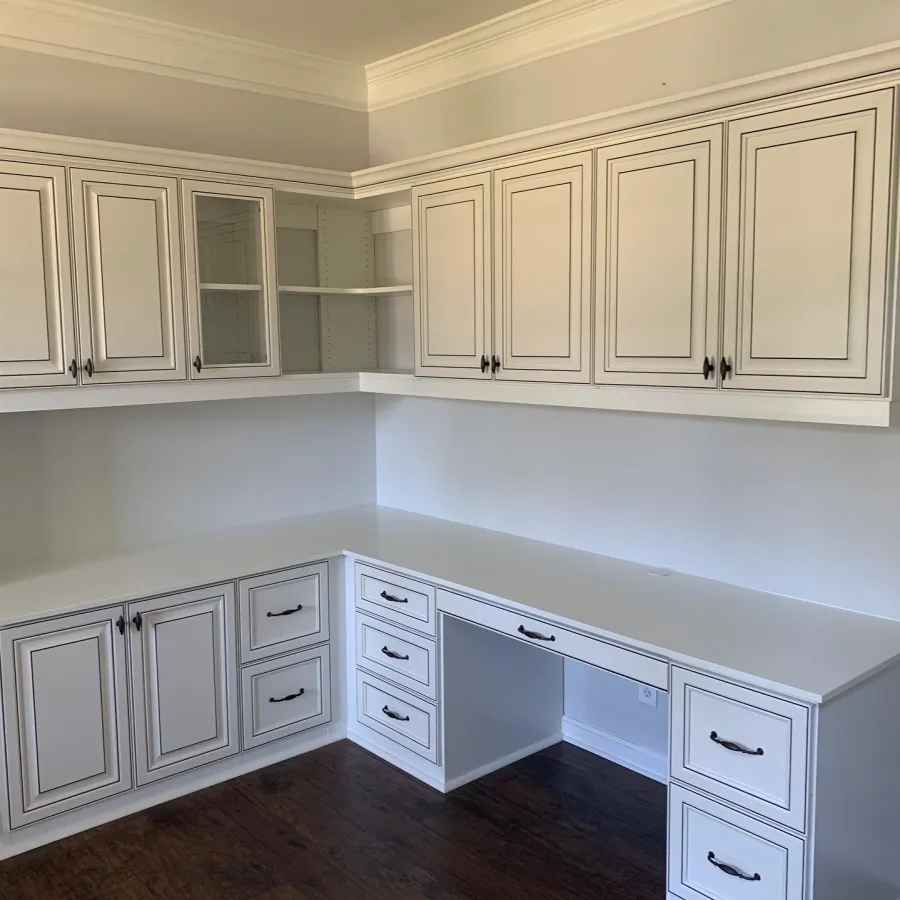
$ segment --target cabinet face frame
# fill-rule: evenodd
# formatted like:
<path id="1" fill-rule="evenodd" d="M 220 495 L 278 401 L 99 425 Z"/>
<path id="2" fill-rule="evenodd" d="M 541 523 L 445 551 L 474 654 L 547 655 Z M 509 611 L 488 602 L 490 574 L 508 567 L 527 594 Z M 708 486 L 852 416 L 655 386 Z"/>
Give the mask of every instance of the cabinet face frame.
<path id="1" fill-rule="evenodd" d="M 92 360 L 92 377 L 83 376 L 84 384 L 174 380 L 186 379 L 183 288 L 178 209 L 178 186 L 175 178 L 146 174 L 140 175 L 73 169 L 71 173 L 71 191 L 81 360 Z M 102 199 L 142 201 L 154 204 L 156 265 L 159 282 L 159 355 L 114 357 L 108 353 L 104 286 L 103 241 L 100 205 Z M 147 247 L 136 248 L 147 253 Z"/>
<path id="2" fill-rule="evenodd" d="M 117 632 L 116 622 L 124 613 L 123 607 L 112 608 L 37 622 L 4 630 L 0 635 L 0 652 L 10 822 L 13 829 L 132 789 L 131 751 L 127 691 L 125 638 Z M 97 681 L 101 734 L 92 735 L 100 745 L 102 760 L 99 770 L 89 776 L 56 786 L 41 788 L 40 707 L 53 699 L 46 694 L 39 696 L 34 667 L 36 654 L 96 642 L 98 668 Z M 89 720 L 85 714 L 78 720 L 84 724 Z"/>
<path id="3" fill-rule="evenodd" d="M 606 146 L 597 151 L 597 209 L 594 251 L 596 255 L 594 383 L 689 387 L 715 389 L 718 384 L 718 359 L 721 295 L 722 185 L 724 154 L 724 126 L 714 125 Z M 621 249 L 621 176 L 636 173 L 676 174 L 676 167 L 683 170 L 690 166 L 692 231 L 690 235 L 689 318 L 685 325 L 689 343 L 689 353 L 678 356 L 644 356 L 619 354 L 618 347 L 620 253 Z M 714 366 L 709 378 L 702 375 L 705 358 Z M 648 245 L 647 268 L 654 266 L 653 247 Z M 684 260 L 670 259 L 674 264 Z"/>
<path id="4" fill-rule="evenodd" d="M 495 376 L 498 380 L 557 382 L 589 384 L 591 376 L 591 279 L 592 261 L 591 246 L 593 203 L 593 155 L 589 150 L 581 153 L 501 169 L 494 172 L 494 313 L 495 353 L 500 357 L 501 365 Z M 542 254 L 542 245 L 516 247 L 517 236 L 514 203 L 517 195 L 535 197 L 538 191 L 568 188 L 568 260 L 567 287 L 569 302 L 565 327 L 568 333 L 568 353 L 551 356 L 515 354 L 514 323 L 516 317 L 515 262 Z"/>
<path id="5" fill-rule="evenodd" d="M 420 376 L 439 376 L 459 378 L 490 379 L 490 368 L 482 372 L 482 357 L 490 357 L 492 347 L 492 314 L 490 265 L 491 251 L 491 175 L 485 174 L 464 178 L 455 178 L 412 188 L 412 222 L 415 343 L 415 375 Z M 469 300 L 472 306 L 471 325 L 472 334 L 471 351 L 453 355 L 431 352 L 429 345 L 429 328 L 432 316 L 429 287 L 429 251 L 444 254 L 444 265 L 452 267 L 461 254 L 470 256 L 473 272 L 472 291 Z M 461 246 L 445 246 L 443 240 L 429 240 L 428 220 L 430 211 L 457 207 L 460 214 L 471 204 L 472 222 L 471 242 L 460 236 Z"/>
<path id="6" fill-rule="evenodd" d="M 0 193 L 6 190 L 38 194 L 40 222 L 40 250 L 43 266 L 44 313 L 46 317 L 47 333 L 46 359 L 0 360 L 0 388 L 76 386 L 77 380 L 68 367 L 76 365 L 75 316 L 71 273 L 66 182 L 66 172 L 63 167 L 3 161 L 0 165 Z M 27 240 L 36 236 L 18 233 Z M 9 291 L 9 285 L 3 285 L 3 291 Z"/>
<path id="7" fill-rule="evenodd" d="M 276 239 L 273 189 L 184 179 L 181 183 L 185 266 L 185 279 L 189 326 L 190 374 L 192 380 L 206 379 L 279 375 L 281 370 L 278 311 L 279 305 L 275 255 Z M 266 361 L 262 363 L 244 363 L 227 365 L 207 364 L 203 359 L 202 322 L 198 232 L 196 212 L 196 198 L 203 196 L 226 199 L 253 200 L 258 202 L 260 218 L 260 268 L 263 325 L 260 332 L 266 354 Z M 198 373 L 195 362 L 199 357 L 202 367 Z"/>
<path id="8" fill-rule="evenodd" d="M 729 123 L 727 143 L 726 238 L 723 351 L 734 370 L 722 386 L 727 389 L 741 389 L 878 395 L 884 390 L 886 366 L 885 339 L 888 316 L 888 287 L 892 175 L 894 91 L 882 90 L 733 120 Z M 852 137 L 853 168 L 848 193 L 853 218 L 847 225 L 850 244 L 847 266 L 848 317 L 845 352 L 838 356 L 788 358 L 785 354 L 753 355 L 754 324 L 755 226 L 758 205 L 757 180 L 759 151 Z"/>

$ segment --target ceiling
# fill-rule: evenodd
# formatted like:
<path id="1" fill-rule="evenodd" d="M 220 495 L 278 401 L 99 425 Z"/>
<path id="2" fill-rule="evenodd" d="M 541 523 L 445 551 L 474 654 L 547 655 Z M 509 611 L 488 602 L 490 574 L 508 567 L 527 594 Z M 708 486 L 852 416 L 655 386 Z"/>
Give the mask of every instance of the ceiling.
<path id="1" fill-rule="evenodd" d="M 245 38 L 348 62 L 366 64 L 418 46 L 531 4 L 517 0 L 251 0 L 91 0 L 91 5 L 218 33 Z"/>

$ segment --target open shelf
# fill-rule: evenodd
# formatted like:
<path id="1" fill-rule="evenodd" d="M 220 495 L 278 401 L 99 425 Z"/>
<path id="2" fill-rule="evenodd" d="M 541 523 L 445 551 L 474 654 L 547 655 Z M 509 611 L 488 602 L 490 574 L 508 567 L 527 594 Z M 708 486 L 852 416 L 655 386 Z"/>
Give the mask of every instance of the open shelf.
<path id="1" fill-rule="evenodd" d="M 359 288 L 313 287 L 307 286 L 278 286 L 279 293 L 309 295 L 339 295 L 362 296 L 393 295 L 409 293 L 413 292 L 413 286 L 409 284 L 375 287 Z"/>
<path id="2" fill-rule="evenodd" d="M 200 289 L 204 291 L 217 291 L 221 292 L 230 291 L 237 292 L 262 291 L 264 287 L 260 284 L 234 284 L 212 283 L 200 283 Z"/>

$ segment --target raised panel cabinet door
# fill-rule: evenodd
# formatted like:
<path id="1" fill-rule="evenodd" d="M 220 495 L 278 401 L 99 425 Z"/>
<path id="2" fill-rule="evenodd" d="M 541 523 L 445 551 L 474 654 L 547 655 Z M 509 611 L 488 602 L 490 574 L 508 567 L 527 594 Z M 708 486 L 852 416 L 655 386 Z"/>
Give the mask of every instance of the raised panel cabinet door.
<path id="1" fill-rule="evenodd" d="M 135 739 L 136 779 L 139 786 L 238 753 L 237 670 L 235 650 L 235 599 L 233 585 L 229 584 L 129 604 L 131 655 L 131 682 Z"/>
<path id="2" fill-rule="evenodd" d="M 879 394 L 883 390 L 891 173 L 893 92 L 885 90 L 737 120 L 728 125 L 724 349 L 728 366 L 724 388 L 865 394 Z"/>
<path id="3" fill-rule="evenodd" d="M 495 353 L 501 363 L 494 376 L 500 379 L 557 382 L 588 383 L 590 379 L 591 283 L 592 153 L 587 152 L 504 169 L 494 172 L 494 312 L 497 337 Z"/>
<path id="4" fill-rule="evenodd" d="M 275 249 L 274 193 L 272 189 L 189 180 L 182 180 L 182 208 L 189 331 L 190 376 L 194 379 L 248 377 L 280 374 L 279 314 Z"/>
<path id="5" fill-rule="evenodd" d="M 75 321 L 69 257 L 69 240 L 65 169 L 61 167 L 3 162 L 0 166 L 0 388 L 77 385 L 75 349 Z"/>
<path id="6" fill-rule="evenodd" d="M 606 384 L 717 387 L 715 363 L 719 339 L 723 126 L 716 125 L 606 147 L 597 151 L 597 195 L 595 315 L 595 383 Z"/>
<path id="7" fill-rule="evenodd" d="M 177 179 L 150 175 L 133 175 L 76 169 L 71 171 L 71 182 L 80 343 L 86 384 L 99 383 L 175 380 L 186 379 L 184 332 L 184 311 L 178 217 Z"/>
<path id="8" fill-rule="evenodd" d="M 492 326 L 490 273 L 490 175 L 467 177 L 412 188 L 413 267 L 415 322 L 416 374 L 465 378 L 490 378 L 490 369 L 486 364 L 491 353 Z"/>
<path id="9" fill-rule="evenodd" d="M 0 655 L 11 827 L 19 827 L 130 789 L 132 781 L 127 700 L 123 607 L 116 607 L 7 629 L 0 634 Z"/>

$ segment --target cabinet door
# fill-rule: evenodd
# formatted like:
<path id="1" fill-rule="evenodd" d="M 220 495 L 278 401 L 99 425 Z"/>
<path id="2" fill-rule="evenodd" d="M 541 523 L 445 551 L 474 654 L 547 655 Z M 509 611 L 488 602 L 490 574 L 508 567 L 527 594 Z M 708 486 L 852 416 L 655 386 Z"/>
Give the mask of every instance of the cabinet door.
<path id="1" fill-rule="evenodd" d="M 148 175 L 113 174 L 96 171 L 72 170 L 71 175 L 74 243 L 81 354 L 87 384 L 185 379 L 184 314 L 177 205 L 177 179 Z"/>
<path id="2" fill-rule="evenodd" d="M 239 745 L 237 721 L 237 676 L 234 636 L 234 590 L 231 584 L 130 604 L 127 611 L 130 619 L 131 663 L 137 785 L 142 785 L 236 753 Z"/>
<path id="3" fill-rule="evenodd" d="M 482 362 L 491 354 L 490 231 L 490 175 L 450 180 L 414 188 L 412 193 L 414 266 L 416 374 L 470 378 L 490 378 L 490 371 Z"/>
<path id="4" fill-rule="evenodd" d="M 192 378 L 211 378 L 276 375 L 280 372 L 278 329 L 277 277 L 275 263 L 274 195 L 271 189 L 184 180 L 182 186 Z"/>
<path id="5" fill-rule="evenodd" d="M 886 296 L 889 200 L 891 177 L 892 91 L 882 91 L 739 120 L 728 125 L 728 154 L 724 350 L 733 369 L 725 383 L 726 388 L 877 394 L 882 391 Z"/>
<path id="6" fill-rule="evenodd" d="M 592 154 L 587 152 L 501 170 L 494 173 L 495 285 L 494 315 L 498 336 L 495 352 L 502 363 L 495 376 L 502 379 L 586 383 L 590 382 L 590 284 L 591 278 Z"/>
<path id="7" fill-rule="evenodd" d="M 0 387 L 61 386 L 76 384 L 74 307 L 72 298 L 64 168 L 3 162 L 0 168 L 0 324 Z"/>
<path id="8" fill-rule="evenodd" d="M 119 607 L 7 629 L 0 636 L 0 655 L 11 825 L 13 829 L 130 789 L 132 785 L 127 700 L 123 609 Z"/>
<path id="9" fill-rule="evenodd" d="M 690 386 L 715 388 L 718 382 L 712 367 L 719 344 L 720 264 L 723 141 L 722 126 L 717 125 L 606 147 L 597 152 L 596 304 L 595 379 L 596 383 Z"/>

